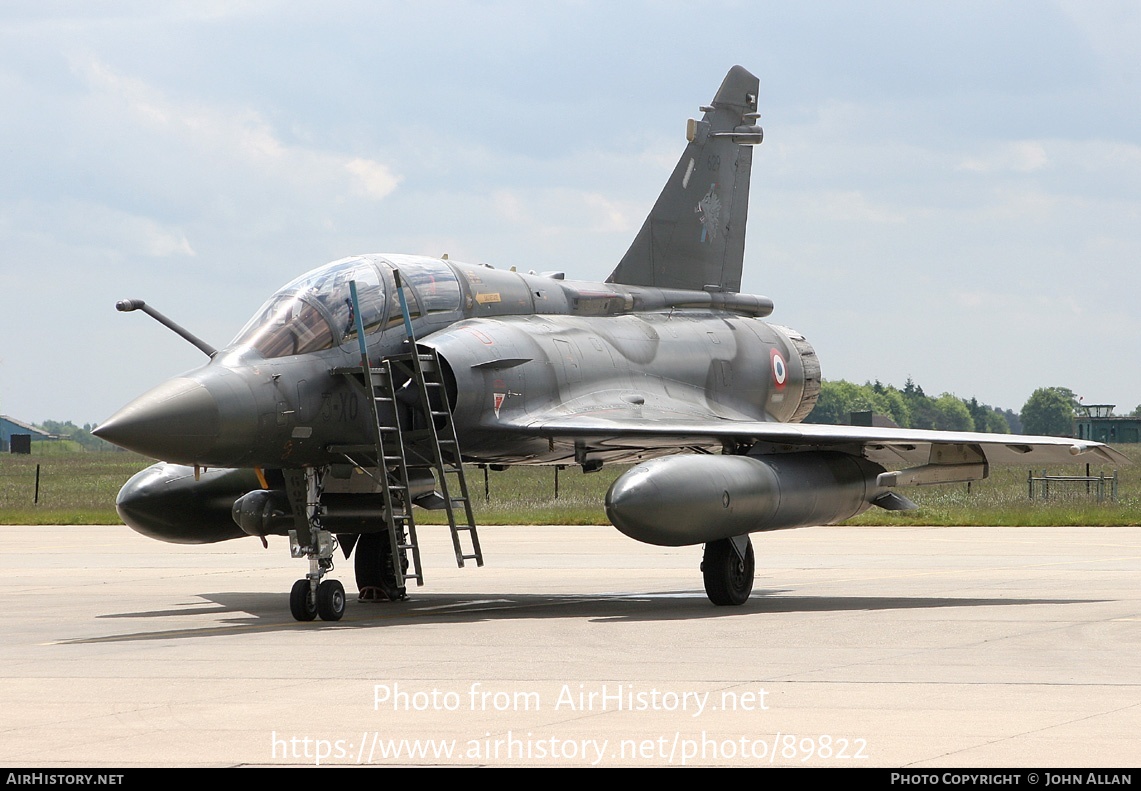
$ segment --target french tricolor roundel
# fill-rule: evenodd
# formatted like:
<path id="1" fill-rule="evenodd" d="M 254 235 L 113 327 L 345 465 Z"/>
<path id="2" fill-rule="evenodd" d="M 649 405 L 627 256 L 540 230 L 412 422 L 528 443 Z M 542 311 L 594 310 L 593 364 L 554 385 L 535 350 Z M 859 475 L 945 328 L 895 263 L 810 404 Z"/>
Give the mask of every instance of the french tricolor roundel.
<path id="1" fill-rule="evenodd" d="M 778 350 L 772 349 L 770 353 L 772 374 L 776 389 L 783 389 L 787 380 L 787 367 L 786 362 Z"/>

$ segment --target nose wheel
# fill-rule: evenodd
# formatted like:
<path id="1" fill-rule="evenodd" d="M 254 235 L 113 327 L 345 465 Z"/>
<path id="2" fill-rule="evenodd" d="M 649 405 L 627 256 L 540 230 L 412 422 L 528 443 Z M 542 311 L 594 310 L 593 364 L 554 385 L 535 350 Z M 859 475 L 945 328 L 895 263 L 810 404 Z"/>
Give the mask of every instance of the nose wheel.
<path id="1" fill-rule="evenodd" d="M 344 587 L 339 580 L 324 580 L 318 587 L 316 601 L 317 613 L 323 621 L 338 621 L 344 616 L 346 600 Z"/>
<path id="2" fill-rule="evenodd" d="M 290 598 L 290 607 L 291 613 L 295 620 L 302 621 L 313 621 L 317 614 L 316 599 L 311 590 L 310 579 L 304 578 L 296 581 L 291 589 Z"/>
<path id="3" fill-rule="evenodd" d="M 344 614 L 346 603 L 344 586 L 337 580 L 326 580 L 318 584 L 314 594 L 312 582 L 308 577 L 295 581 L 290 594 L 290 612 L 297 621 L 311 621 L 318 617 L 325 621 L 340 621 Z"/>

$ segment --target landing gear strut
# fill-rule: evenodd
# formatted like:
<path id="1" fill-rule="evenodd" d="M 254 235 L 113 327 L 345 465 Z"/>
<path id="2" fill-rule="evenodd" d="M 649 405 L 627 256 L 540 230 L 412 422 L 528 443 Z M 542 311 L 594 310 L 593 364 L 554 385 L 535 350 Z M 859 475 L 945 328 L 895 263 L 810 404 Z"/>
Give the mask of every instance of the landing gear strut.
<path id="1" fill-rule="evenodd" d="M 740 605 L 745 603 L 751 594 L 754 578 L 754 552 L 748 535 L 708 542 L 705 546 L 703 560 L 701 565 L 706 593 L 712 603 L 719 606 Z"/>
<path id="2" fill-rule="evenodd" d="M 304 473 L 304 505 L 308 529 L 291 530 L 289 534 L 291 555 L 296 558 L 306 558 L 309 563 L 309 573 L 303 578 L 295 582 L 290 592 L 290 612 L 297 621 L 311 621 L 317 616 L 326 621 L 338 621 L 343 617 L 345 610 L 345 592 L 342 584 L 335 580 L 322 580 L 325 574 L 333 569 L 333 554 L 337 546 L 336 540 L 332 534 L 322 528 L 320 519 L 322 511 L 320 500 L 322 490 L 319 471 L 314 468 L 305 468 Z M 300 488 L 301 481 L 294 478 L 292 485 L 294 491 Z M 291 479 L 287 474 L 287 488 L 291 487 Z"/>

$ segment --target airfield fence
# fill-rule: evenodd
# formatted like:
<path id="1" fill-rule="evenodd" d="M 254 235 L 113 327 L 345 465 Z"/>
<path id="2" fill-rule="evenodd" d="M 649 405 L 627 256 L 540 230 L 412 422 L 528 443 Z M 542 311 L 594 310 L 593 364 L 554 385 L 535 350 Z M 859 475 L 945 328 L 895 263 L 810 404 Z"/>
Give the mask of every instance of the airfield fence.
<path id="1" fill-rule="evenodd" d="M 1026 467 L 996 466 L 987 479 L 973 482 L 969 489 L 961 485 L 917 487 L 906 494 L 921 507 L 915 512 L 891 512 L 872 509 L 848 522 L 853 524 L 998 525 L 1068 524 L 1141 525 L 1141 444 L 1116 446 L 1134 463 L 1120 472 L 1085 474 L 1084 464 L 1028 472 Z M 0 524 L 120 524 L 114 505 L 118 491 L 128 479 L 153 461 L 128 452 L 35 452 L 30 456 L 0 453 Z M 603 502 L 611 482 L 627 468 L 608 464 L 603 470 L 587 474 L 572 465 L 558 472 L 558 495 L 555 491 L 555 471 L 550 468 L 513 467 L 505 471 L 489 470 L 486 494 L 480 492 L 484 469 L 468 468 L 478 524 L 607 524 Z M 36 465 L 41 467 L 38 504 L 35 487 Z M 429 524 L 437 512 L 426 512 L 424 521 Z"/>
<path id="2" fill-rule="evenodd" d="M 1035 476 L 1033 470 L 1028 471 L 1028 492 L 1030 500 L 1072 499 L 1096 497 L 1098 503 L 1106 502 L 1107 496 L 1110 502 L 1116 502 L 1118 498 L 1118 470 L 1114 469 L 1109 477 L 1103 471 L 1098 475 L 1048 475 L 1044 468 L 1039 476 Z"/>

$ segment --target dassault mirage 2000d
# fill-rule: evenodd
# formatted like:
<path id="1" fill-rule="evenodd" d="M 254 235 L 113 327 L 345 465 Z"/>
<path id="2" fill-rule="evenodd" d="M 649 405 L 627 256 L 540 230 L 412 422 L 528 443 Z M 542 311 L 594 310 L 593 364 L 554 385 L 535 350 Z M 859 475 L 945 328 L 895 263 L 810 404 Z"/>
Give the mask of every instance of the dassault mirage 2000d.
<path id="1" fill-rule="evenodd" d="M 706 592 L 715 605 L 743 604 L 751 593 L 755 571 L 750 533 L 842 521 L 874 505 L 886 509 L 914 508 L 894 487 L 982 479 L 993 462 L 1053 463 L 1089 460 L 1123 463 L 1123 456 L 1099 443 L 1061 438 L 802 424 L 820 393 L 820 367 L 812 347 L 800 332 L 761 320 L 774 310 L 771 299 L 740 293 L 752 149 L 763 140 L 757 113 L 758 79 L 734 66 L 700 119 L 687 122 L 687 147 L 631 247 L 604 284 L 573 282 L 558 273 L 529 274 L 410 255 L 360 255 L 334 262 L 301 276 L 274 293 L 228 346 L 219 352 L 136 299 L 120 302 L 119 310 L 143 309 L 184 336 L 211 357 L 206 365 L 154 388 L 118 412 L 94 433 L 118 445 L 164 460 L 131 478 L 116 500 L 122 520 L 143 534 L 177 543 L 208 543 L 249 536 L 289 535 L 292 556 L 308 560 L 308 574 L 292 586 L 290 609 L 298 620 L 342 618 L 345 588 L 328 574 L 336 548 L 353 557 L 361 599 L 401 600 L 409 580 L 423 583 L 414 508 L 444 509 L 458 563 L 483 561 L 462 464 L 578 464 L 587 472 L 612 462 L 640 462 L 614 482 L 606 497 L 606 513 L 618 530 L 639 541 L 668 546 L 705 544 L 702 569 Z"/>

